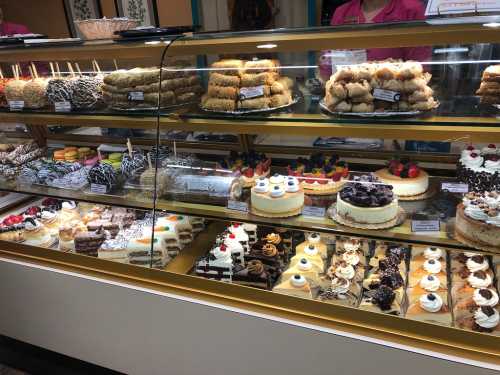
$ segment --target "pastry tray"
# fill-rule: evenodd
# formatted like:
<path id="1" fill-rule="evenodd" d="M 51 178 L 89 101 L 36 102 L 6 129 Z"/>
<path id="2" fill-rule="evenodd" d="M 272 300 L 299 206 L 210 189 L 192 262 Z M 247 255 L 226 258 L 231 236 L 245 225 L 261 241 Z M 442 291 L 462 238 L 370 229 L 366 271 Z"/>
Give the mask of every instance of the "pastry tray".
<path id="1" fill-rule="evenodd" d="M 429 111 L 417 111 L 419 110 L 411 111 L 394 111 L 372 112 L 336 112 L 332 111 L 328 108 L 322 99 L 319 104 L 321 109 L 332 115 L 337 116 L 355 117 L 368 118 L 373 118 L 373 117 L 377 118 L 400 117 L 407 117 L 418 116 Z M 437 108 L 440 104 L 438 103 L 433 109 Z"/>
<path id="2" fill-rule="evenodd" d="M 30 185 L 35 186 L 39 186 L 45 188 L 49 188 L 65 190 L 78 191 L 79 191 L 88 186 L 89 185 L 88 182 L 86 182 L 79 185 L 77 185 L 70 187 L 50 186 L 52 185 L 37 183 L 33 183 Z M 19 182 L 18 185 L 28 185 L 21 182 Z"/>
<path id="3" fill-rule="evenodd" d="M 301 97 L 297 95 L 294 95 L 291 102 L 285 105 L 277 107 L 261 109 L 244 109 L 233 111 L 222 111 L 205 109 L 200 103 L 200 109 L 205 112 L 208 113 L 228 115 L 240 115 L 253 114 L 270 113 L 284 109 L 292 106 L 296 104 L 300 101 Z"/>
<path id="4" fill-rule="evenodd" d="M 131 112 L 152 111 L 167 111 L 185 107 L 195 104 L 199 103 L 199 101 L 194 101 L 196 102 L 191 102 L 175 104 L 174 105 L 159 107 L 161 108 L 155 107 L 145 107 L 127 108 L 123 108 L 111 106 L 108 108 L 114 111 L 125 112 Z"/>

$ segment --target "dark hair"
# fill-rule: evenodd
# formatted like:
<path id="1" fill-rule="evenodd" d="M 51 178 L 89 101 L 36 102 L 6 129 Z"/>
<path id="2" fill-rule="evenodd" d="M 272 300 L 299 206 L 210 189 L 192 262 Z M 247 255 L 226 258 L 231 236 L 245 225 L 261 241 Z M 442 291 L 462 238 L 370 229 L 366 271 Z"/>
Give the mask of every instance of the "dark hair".
<path id="1" fill-rule="evenodd" d="M 231 16 L 231 24 L 232 30 L 239 31 L 264 29 L 272 27 L 274 19 L 273 10 L 271 4 L 266 0 L 238 0 L 235 1 Z"/>

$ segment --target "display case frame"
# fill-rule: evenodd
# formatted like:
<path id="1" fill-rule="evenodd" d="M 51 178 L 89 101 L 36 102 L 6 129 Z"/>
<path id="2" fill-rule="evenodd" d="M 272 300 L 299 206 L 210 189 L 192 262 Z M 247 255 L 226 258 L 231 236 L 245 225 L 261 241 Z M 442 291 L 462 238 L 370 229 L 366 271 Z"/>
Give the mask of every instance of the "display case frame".
<path id="1" fill-rule="evenodd" d="M 177 294 L 269 314 L 307 324 L 314 324 L 476 361 L 500 364 L 499 338 L 400 318 L 276 294 L 266 291 L 197 278 L 188 274 L 196 257 L 207 250 L 200 245 L 216 232 L 215 228 L 210 228 L 193 243 L 186 253 L 178 257 L 162 271 L 121 264 L 19 244 L 0 241 L 0 256 L 25 260 L 64 269 L 131 283 Z M 466 137 L 473 142 L 500 142 L 499 120 L 495 117 L 455 117 L 437 116 L 408 120 L 327 121 L 323 114 L 297 115 L 289 114 L 268 118 L 200 116 L 191 115 L 182 110 L 167 113 L 157 110 L 148 115 L 102 114 L 82 113 L 18 112 L 0 111 L 0 122 L 28 123 L 33 139 L 71 140 L 71 136 L 48 135 L 46 124 L 69 126 L 171 130 L 230 132 L 239 134 L 239 144 L 225 145 L 176 142 L 177 147 L 214 150 L 248 150 L 252 148 L 272 153 L 276 148 L 253 145 L 250 135 L 261 134 L 282 134 L 332 136 L 376 137 L 433 141 L 449 141 Z M 478 24 L 429 25 L 424 22 L 375 26 L 327 28 L 304 30 L 290 30 L 220 35 L 185 35 L 173 40 L 155 40 L 132 44 L 114 42 L 92 43 L 67 47 L 46 47 L 15 49 L 0 49 L 0 61 L 11 62 L 26 60 L 48 61 L 90 59 L 98 53 L 101 58 L 154 58 L 161 62 L 164 56 L 181 56 L 189 54 L 247 52 L 259 52 L 258 45 L 269 43 L 277 44 L 277 51 L 286 52 L 334 48 L 356 48 L 398 46 L 412 46 L 463 43 L 500 43 L 500 35 L 497 30 Z M 24 192 L 37 195 L 80 200 L 143 209 L 159 209 L 181 214 L 188 214 L 223 221 L 237 221 L 280 226 L 298 230 L 311 230 L 331 234 L 344 234 L 414 244 L 438 245 L 447 248 L 469 250 L 473 249 L 448 238 L 443 234 L 439 237 L 413 235 L 407 225 L 391 231 L 378 232 L 341 227 L 328 219 L 306 218 L 302 217 L 279 220 L 259 217 L 217 206 L 161 200 L 150 204 L 115 198 L 83 198 L 76 193 L 36 189 Z M 92 137 L 80 141 L 86 143 L 99 142 L 106 138 Z M 156 145 L 156 139 L 142 141 L 146 146 Z M 0 190 L 10 190 L 0 186 Z"/>

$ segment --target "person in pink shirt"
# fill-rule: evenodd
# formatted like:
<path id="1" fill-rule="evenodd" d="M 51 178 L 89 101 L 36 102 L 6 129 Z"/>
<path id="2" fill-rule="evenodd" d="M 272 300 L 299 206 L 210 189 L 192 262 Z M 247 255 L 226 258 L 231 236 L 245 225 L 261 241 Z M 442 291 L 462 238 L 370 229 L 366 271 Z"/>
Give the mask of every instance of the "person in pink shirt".
<path id="1" fill-rule="evenodd" d="M 425 10 L 421 0 L 352 0 L 347 3 L 337 8 L 331 20 L 331 26 L 350 24 L 375 23 L 383 23 L 400 22 L 425 19 Z M 430 59 L 432 51 L 430 47 L 402 47 L 400 48 L 375 48 L 366 50 L 366 57 L 368 61 L 375 60 L 383 60 L 389 58 L 406 60 L 427 61 Z M 322 77 L 327 79 L 331 73 L 331 61 L 322 56 L 320 67 Z"/>
<path id="2" fill-rule="evenodd" d="M 26 34 L 30 33 L 29 29 L 24 25 L 18 24 L 13 23 L 4 21 L 4 17 L 2 8 L 0 8 L 0 36 L 10 36 L 16 34 Z"/>

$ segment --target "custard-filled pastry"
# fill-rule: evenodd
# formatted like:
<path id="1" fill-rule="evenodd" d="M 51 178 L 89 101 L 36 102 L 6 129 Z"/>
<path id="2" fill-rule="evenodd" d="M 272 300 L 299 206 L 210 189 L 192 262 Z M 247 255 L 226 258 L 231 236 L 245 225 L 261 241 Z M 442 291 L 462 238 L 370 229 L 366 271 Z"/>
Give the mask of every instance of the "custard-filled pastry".
<path id="1" fill-rule="evenodd" d="M 205 95 L 206 96 L 202 97 L 202 102 L 203 108 L 211 110 L 234 111 L 236 108 L 236 101 L 231 99 L 212 98 Z"/>
<path id="2" fill-rule="evenodd" d="M 207 92 L 207 94 L 211 97 L 215 98 L 230 99 L 236 100 L 238 98 L 239 92 L 239 88 L 230 86 L 220 86 L 213 84 L 209 84 Z"/>
<path id="3" fill-rule="evenodd" d="M 262 109 L 269 108 L 271 100 L 267 97 L 260 97 L 256 98 L 243 100 L 238 102 L 238 108 L 245 109 Z"/>
<path id="4" fill-rule="evenodd" d="M 251 87 L 263 85 L 272 85 L 276 81 L 278 77 L 278 73 L 261 72 L 263 73 L 251 74 L 242 74 L 241 79 L 241 86 L 246 87 Z"/>
<path id="5" fill-rule="evenodd" d="M 335 107 L 343 100 L 335 96 L 332 96 L 328 91 L 325 96 L 325 103 L 327 107 L 331 110 L 335 110 Z"/>
<path id="6" fill-rule="evenodd" d="M 381 64 L 376 68 L 375 73 L 375 77 L 380 80 L 391 80 L 396 78 L 397 72 L 397 68 L 395 64 L 389 63 L 383 63 L 385 64 Z"/>
<path id="7" fill-rule="evenodd" d="M 349 97 L 354 98 L 352 97 L 364 96 L 370 93 L 371 89 L 371 88 L 370 84 L 366 81 L 361 81 L 363 82 L 350 83 L 346 84 L 346 86 L 348 93 Z"/>
<path id="8" fill-rule="evenodd" d="M 410 103 L 410 108 L 414 110 L 426 111 L 434 108 L 437 106 L 437 102 L 435 101 L 433 97 L 429 97 L 426 101 L 421 101 L 411 104 Z"/>
<path id="9" fill-rule="evenodd" d="M 403 82 L 399 80 L 395 79 L 390 79 L 392 80 L 381 81 L 381 88 L 384 89 L 399 92 L 403 91 Z"/>

